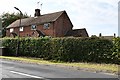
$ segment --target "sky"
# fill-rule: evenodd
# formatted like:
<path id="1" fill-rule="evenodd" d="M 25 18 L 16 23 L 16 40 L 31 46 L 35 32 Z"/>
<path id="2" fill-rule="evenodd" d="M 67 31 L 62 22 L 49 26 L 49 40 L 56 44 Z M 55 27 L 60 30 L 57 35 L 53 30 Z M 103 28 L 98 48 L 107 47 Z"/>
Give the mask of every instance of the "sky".
<path id="1" fill-rule="evenodd" d="M 18 11 L 14 9 L 14 7 L 18 7 L 23 13 L 27 13 L 29 15 L 34 16 L 34 11 L 36 8 L 40 8 L 41 10 L 41 14 L 44 14 L 56 12 L 65 10 L 67 13 L 70 19 L 73 24 L 74 27 L 72 28 L 75 29 L 86 28 L 87 31 L 90 36 L 92 35 L 96 35 L 99 36 L 99 33 L 102 33 L 103 36 L 113 36 L 115 32 L 117 36 L 118 34 L 118 4 L 119 0 L 1 0 L 0 3 L 0 16 L 3 13 L 9 12 L 10 13 L 14 12 L 17 13 Z M 37 2 L 41 2 L 40 3 L 38 6 Z M 40 5 L 42 2 L 42 8 Z"/>

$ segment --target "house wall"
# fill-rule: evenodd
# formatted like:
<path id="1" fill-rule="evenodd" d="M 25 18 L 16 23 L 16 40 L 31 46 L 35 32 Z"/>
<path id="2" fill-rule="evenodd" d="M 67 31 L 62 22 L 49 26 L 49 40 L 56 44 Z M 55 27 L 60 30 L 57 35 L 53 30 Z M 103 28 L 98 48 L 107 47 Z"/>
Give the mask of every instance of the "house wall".
<path id="1" fill-rule="evenodd" d="M 53 23 L 50 23 L 49 28 L 50 29 L 44 29 L 44 25 L 45 24 L 37 25 L 37 30 L 39 30 L 43 32 L 43 34 L 44 32 L 46 36 L 50 36 L 54 37 L 53 31 L 54 33 L 53 27 Z M 33 32 L 35 32 L 35 30 L 31 30 L 31 26 L 25 26 L 23 30 L 24 31 L 19 31 L 20 37 L 33 36 L 33 34 L 32 36 Z M 18 34 L 18 30 L 20 30 L 18 28 L 14 28 L 14 31 L 13 32 L 17 34 Z M 10 28 L 9 30 L 8 28 L 7 33 L 6 35 L 10 37 Z"/>
<path id="2" fill-rule="evenodd" d="M 46 36 L 50 36 L 54 37 L 53 30 L 54 32 L 53 27 L 53 23 L 50 23 L 49 28 L 50 29 L 44 29 L 44 23 L 43 25 L 39 25 L 37 28 L 37 30 L 41 30 L 44 34 L 45 33 Z"/>
<path id="3" fill-rule="evenodd" d="M 66 33 L 70 30 L 72 30 L 73 26 L 68 17 L 66 13 L 64 12 L 55 22 L 54 26 L 55 30 L 54 33 L 55 31 L 55 36 L 58 37 L 64 37 Z"/>
<path id="4" fill-rule="evenodd" d="M 72 24 L 70 21 L 70 20 L 66 12 L 64 12 L 55 22 L 51 22 L 49 26 L 49 29 L 44 29 L 44 24 L 37 25 L 37 30 L 39 30 L 43 32 L 43 34 L 44 32 L 46 36 L 57 37 L 64 37 L 66 33 L 70 30 L 72 30 L 73 25 Z M 23 37 L 30 36 L 34 36 L 31 34 L 35 31 L 33 30 L 31 30 L 31 26 L 25 26 L 24 29 L 24 31 L 20 31 L 20 36 Z M 19 28 L 18 30 L 18 28 L 14 28 L 14 32 L 13 30 L 14 33 L 18 33 Z M 8 29 L 7 32 L 7 36 L 10 36 L 10 29 Z"/>
<path id="5" fill-rule="evenodd" d="M 6 32 L 6 36 L 9 37 L 11 36 L 10 29 L 7 29 Z M 18 33 L 18 29 L 16 28 L 12 28 L 15 30 L 13 32 L 17 34 Z"/>
<path id="6" fill-rule="evenodd" d="M 89 37 L 89 36 L 86 30 L 82 30 L 81 34 L 82 32 L 81 37 Z"/>

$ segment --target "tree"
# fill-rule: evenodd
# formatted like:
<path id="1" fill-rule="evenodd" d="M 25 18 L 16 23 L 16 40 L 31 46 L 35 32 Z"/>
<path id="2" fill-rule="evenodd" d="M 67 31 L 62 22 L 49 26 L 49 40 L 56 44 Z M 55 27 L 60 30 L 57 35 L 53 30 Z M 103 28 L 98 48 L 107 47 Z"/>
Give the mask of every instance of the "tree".
<path id="1" fill-rule="evenodd" d="M 2 26 L 5 28 L 6 27 L 15 21 L 19 19 L 20 19 L 20 14 L 18 13 L 10 13 L 12 14 L 8 13 L 4 13 L 1 15 L 2 19 Z M 24 14 L 23 14 L 22 18 L 28 18 L 29 17 L 26 13 Z"/>
<path id="2" fill-rule="evenodd" d="M 7 25 L 8 26 L 15 21 L 19 19 L 20 19 L 20 13 L 4 13 L 1 15 L 2 21 L 2 25 L 3 31 L 2 29 L 3 35 L 4 36 L 5 36 L 6 30 Z M 22 15 L 22 18 L 26 18 L 30 17 L 30 15 L 29 17 L 26 13 Z"/>

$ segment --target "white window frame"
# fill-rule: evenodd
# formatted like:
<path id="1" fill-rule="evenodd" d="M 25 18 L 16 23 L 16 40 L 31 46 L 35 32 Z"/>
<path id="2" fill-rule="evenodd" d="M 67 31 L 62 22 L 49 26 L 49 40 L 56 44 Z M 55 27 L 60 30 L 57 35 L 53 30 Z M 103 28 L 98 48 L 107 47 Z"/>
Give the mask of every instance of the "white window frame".
<path id="1" fill-rule="evenodd" d="M 23 31 L 24 29 L 24 27 L 20 27 L 19 30 L 19 31 Z"/>
<path id="2" fill-rule="evenodd" d="M 43 27 L 43 29 L 49 29 L 50 27 L 50 23 L 45 23 Z"/>
<path id="3" fill-rule="evenodd" d="M 35 25 L 31 25 L 31 30 L 36 30 L 37 28 L 37 26 Z M 35 27 L 35 28 L 34 29 L 34 27 Z"/>
<path id="4" fill-rule="evenodd" d="M 10 28 L 10 32 L 13 32 L 14 30 L 14 28 Z"/>

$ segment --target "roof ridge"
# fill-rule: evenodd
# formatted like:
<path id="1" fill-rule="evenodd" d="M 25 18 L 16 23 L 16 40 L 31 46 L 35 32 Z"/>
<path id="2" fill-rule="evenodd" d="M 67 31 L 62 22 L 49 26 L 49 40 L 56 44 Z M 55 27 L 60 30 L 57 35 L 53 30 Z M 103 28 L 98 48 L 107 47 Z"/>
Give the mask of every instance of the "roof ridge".
<path id="1" fill-rule="evenodd" d="M 72 29 L 74 30 L 78 30 L 85 29 L 87 28 L 82 28 L 78 29 Z"/>
<path id="2" fill-rule="evenodd" d="M 62 13 L 54 20 L 52 21 L 54 21 L 58 18 L 59 18 L 60 15 L 64 12 L 66 11 L 64 9 L 63 11 L 59 11 L 50 13 L 44 14 L 38 17 L 37 18 L 41 17 L 42 16 L 54 14 L 58 13 Z M 30 18 L 34 18 L 36 17 L 27 17 L 29 18 L 24 18 L 21 20 Z M 19 20 L 19 19 L 18 18 L 18 20 Z M 17 21 L 17 20 L 16 19 L 16 21 Z"/>
<path id="3" fill-rule="evenodd" d="M 53 14 L 59 13 L 62 12 L 61 13 L 65 11 L 64 9 L 63 11 L 62 11 L 53 12 L 41 15 L 41 16 Z"/>
<path id="4" fill-rule="evenodd" d="M 56 19 L 52 20 L 55 21 L 66 11 L 61 11 L 61 13 Z"/>
<path id="5" fill-rule="evenodd" d="M 23 18 L 21 21 L 21 25 L 24 26 L 28 26 L 30 24 L 36 24 L 40 23 L 38 24 L 49 22 L 53 22 L 57 20 L 65 11 L 66 10 L 63 11 L 55 12 L 42 15 L 36 18 L 35 17 Z M 18 27 L 19 25 L 19 20 L 21 19 L 19 19 L 15 21 L 6 28 L 14 27 Z"/>

